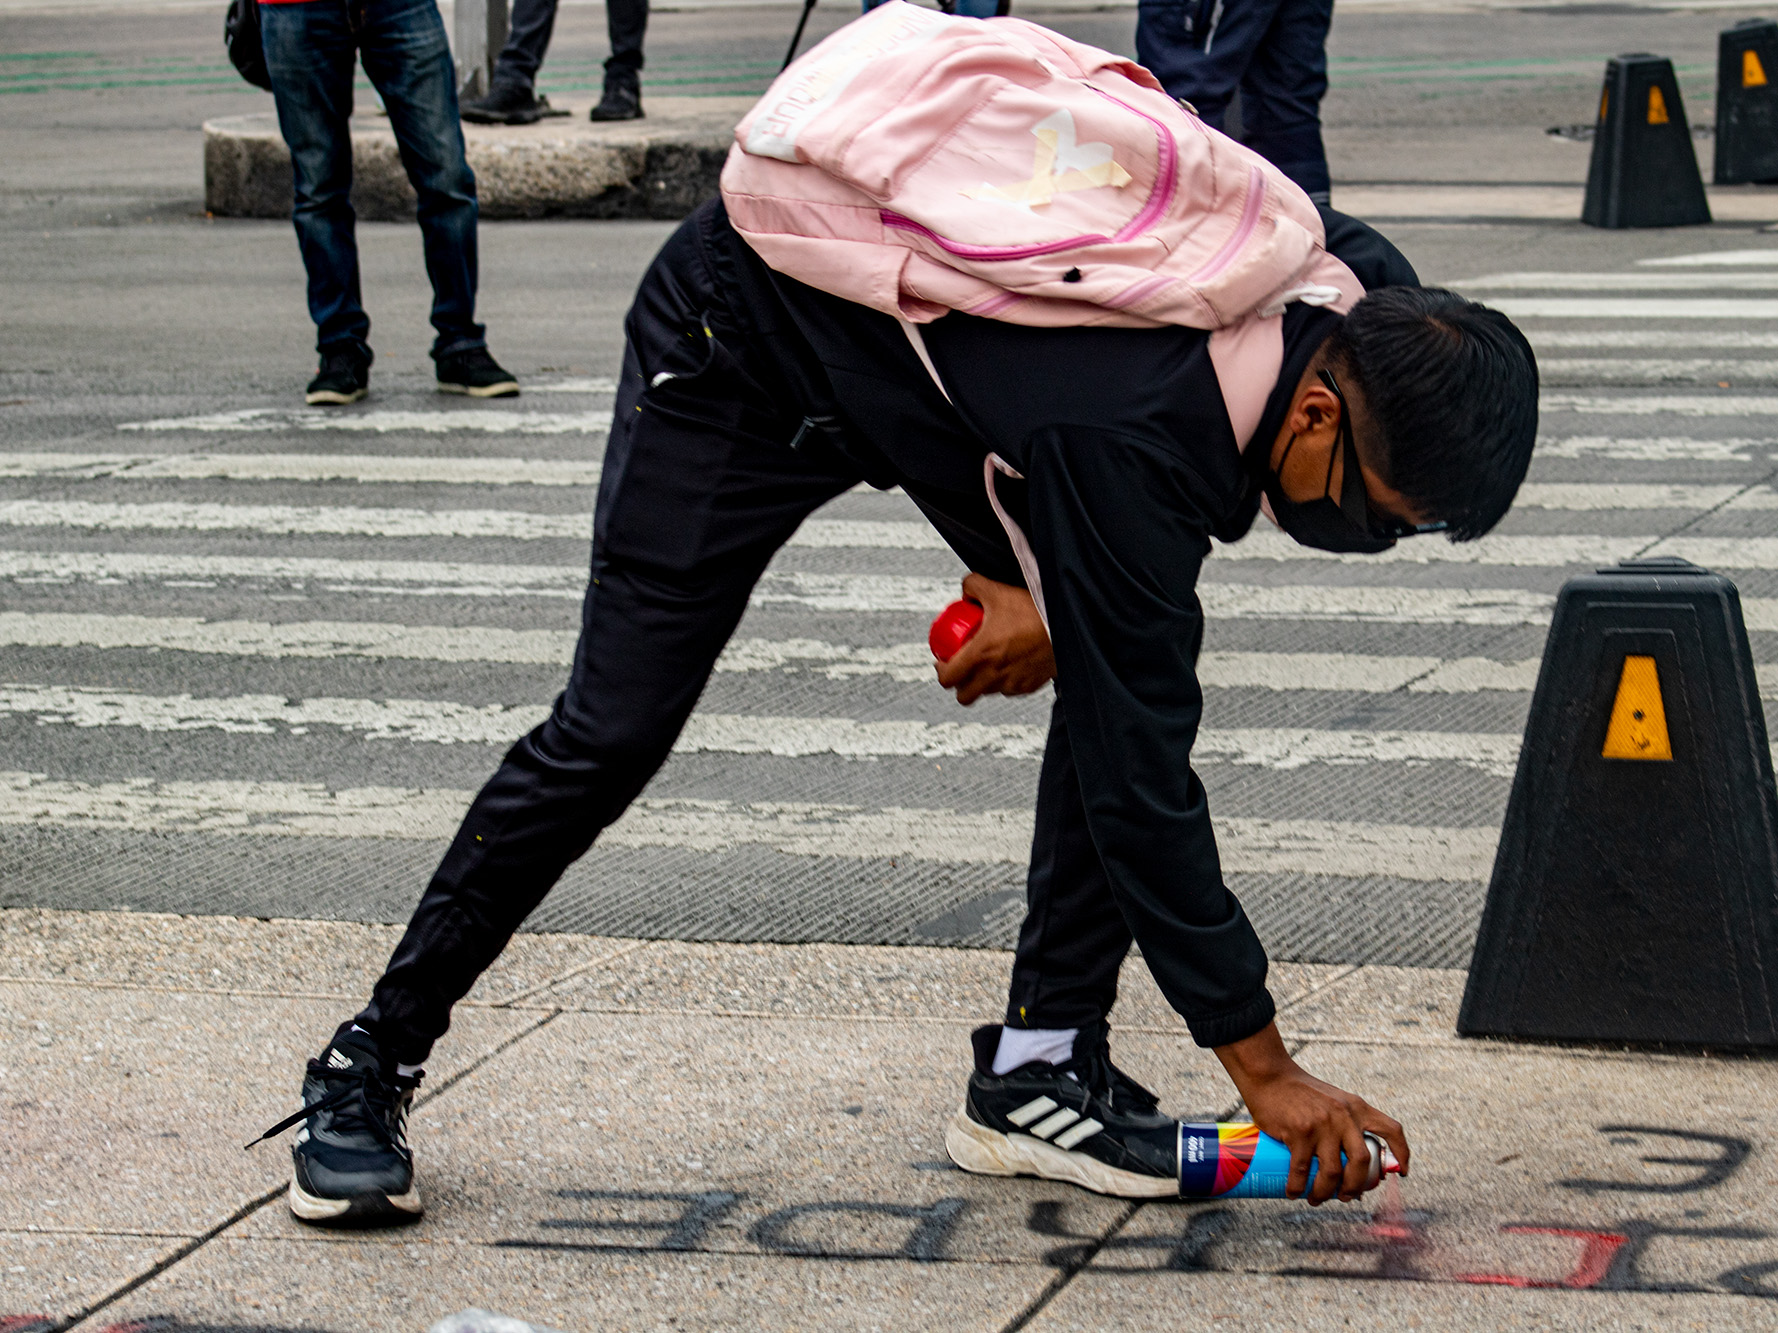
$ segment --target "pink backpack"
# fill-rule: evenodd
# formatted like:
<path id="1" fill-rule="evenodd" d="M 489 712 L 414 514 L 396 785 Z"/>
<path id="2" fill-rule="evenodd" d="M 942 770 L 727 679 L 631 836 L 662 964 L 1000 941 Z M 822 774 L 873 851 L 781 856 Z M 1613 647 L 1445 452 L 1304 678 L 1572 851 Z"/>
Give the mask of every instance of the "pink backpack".
<path id="1" fill-rule="evenodd" d="M 1346 311 L 1364 292 L 1346 265 L 1327 253 L 1320 215 L 1305 193 L 1262 157 L 1207 126 L 1139 65 L 1019 19 L 963 19 L 892 0 L 834 33 L 789 66 L 739 124 L 720 182 L 729 221 L 770 267 L 811 286 L 897 317 L 935 385 L 946 391 L 917 327 L 954 310 L 1030 326 L 1184 326 L 1212 331 L 1209 350 L 1238 446 L 1251 440 L 1283 365 L 1282 311 L 1293 300 Z M 996 496 L 995 476 L 1020 474 L 992 452 L 983 462 L 985 491 L 1012 544 L 1041 617 L 1048 618 L 1030 542 Z"/>
<path id="2" fill-rule="evenodd" d="M 731 223 L 771 267 L 820 289 L 919 324 L 953 309 L 1023 324 L 1230 327 L 1251 314 L 1278 314 L 1291 299 L 1326 305 L 1362 292 L 1348 271 L 1325 253 L 1321 218 L 1305 193 L 1263 158 L 1203 124 L 1139 65 L 1019 19 L 966 19 L 892 0 L 831 35 L 788 67 L 738 126 L 720 184 Z"/>

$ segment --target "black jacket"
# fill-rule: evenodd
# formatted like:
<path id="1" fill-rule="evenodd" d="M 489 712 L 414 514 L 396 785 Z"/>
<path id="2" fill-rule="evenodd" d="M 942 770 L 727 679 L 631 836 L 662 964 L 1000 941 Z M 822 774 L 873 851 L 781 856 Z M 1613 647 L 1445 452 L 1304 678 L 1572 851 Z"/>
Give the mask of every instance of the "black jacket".
<path id="1" fill-rule="evenodd" d="M 983 456 L 995 451 L 1025 475 L 997 489 L 1028 534 L 1040 565 L 1058 680 L 1092 836 L 1117 899 L 1161 988 L 1203 1046 L 1250 1036 L 1272 1019 L 1264 949 L 1222 875 L 1204 790 L 1189 762 L 1204 703 L 1194 670 L 1204 624 L 1195 586 L 1212 537 L 1238 540 L 1258 512 L 1258 479 L 1237 449 L 1202 331 L 1185 329 L 1031 328 L 953 313 L 924 328 L 925 343 L 954 402 L 939 393 L 895 320 L 771 273 L 721 220 L 737 303 L 755 311 L 786 374 L 830 405 L 842 423 L 831 439 L 878 485 L 901 484 L 970 568 L 1003 582 L 1024 584 L 1009 543 L 985 499 Z M 1305 365 L 1341 316 L 1299 304 L 1284 316 L 1285 365 L 1256 434 L 1263 460 Z M 1418 283 L 1412 268 L 1394 247 L 1363 223 L 1328 211 L 1328 246 L 1369 287 Z"/>

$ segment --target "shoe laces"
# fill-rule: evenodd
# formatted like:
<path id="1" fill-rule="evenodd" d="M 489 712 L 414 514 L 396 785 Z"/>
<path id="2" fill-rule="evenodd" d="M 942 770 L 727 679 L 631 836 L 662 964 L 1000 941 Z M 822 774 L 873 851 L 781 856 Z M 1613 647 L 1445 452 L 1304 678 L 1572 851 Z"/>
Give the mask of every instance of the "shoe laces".
<path id="1" fill-rule="evenodd" d="M 1059 1068 L 1074 1075 L 1086 1090 L 1104 1100 L 1110 1108 L 1137 1111 L 1156 1109 L 1159 1097 L 1118 1068 L 1111 1060 L 1108 1043 L 1102 1038 Z"/>
<path id="2" fill-rule="evenodd" d="M 400 1094 L 417 1087 L 423 1075 L 387 1080 L 376 1066 L 365 1063 L 346 1070 L 330 1068 L 317 1059 L 310 1059 L 307 1066 L 308 1072 L 321 1078 L 326 1085 L 335 1085 L 325 1096 L 273 1125 L 245 1147 L 249 1149 L 299 1123 L 324 1112 L 333 1111 L 335 1128 L 346 1134 L 369 1132 L 391 1149 L 398 1148 L 392 1127 Z"/>
<path id="3" fill-rule="evenodd" d="M 325 376 L 337 371 L 355 376 L 359 373 L 360 358 L 350 351 L 341 350 L 327 354 L 320 371 Z"/>

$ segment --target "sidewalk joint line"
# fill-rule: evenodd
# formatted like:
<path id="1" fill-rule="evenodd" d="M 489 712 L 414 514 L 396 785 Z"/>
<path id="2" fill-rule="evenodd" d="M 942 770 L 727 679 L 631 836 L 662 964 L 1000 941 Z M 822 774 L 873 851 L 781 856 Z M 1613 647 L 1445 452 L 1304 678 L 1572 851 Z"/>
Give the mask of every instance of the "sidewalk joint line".
<path id="1" fill-rule="evenodd" d="M 244 1204 L 226 1218 L 180 1247 L 107 1295 L 77 1312 L 50 1326 L 49 1333 L 64 1333 L 109 1307 L 162 1274 L 215 1238 L 255 1213 L 285 1192 L 287 1185 L 281 1183 Z"/>
<path id="2" fill-rule="evenodd" d="M 495 1002 L 489 1007 L 500 1008 L 514 1008 L 533 996 L 545 993 L 579 976 L 660 941 L 648 939 L 634 939 L 606 954 L 583 962 L 502 1001 Z"/>
<path id="3" fill-rule="evenodd" d="M 1000 1333 L 1020 1333 L 1093 1261 L 1106 1245 L 1126 1227 L 1143 1207 L 1141 1201 L 1127 1203 L 1123 1211 L 1101 1235 L 1084 1248 L 1076 1260 L 1062 1268 L 1030 1303 L 1001 1328 Z"/>

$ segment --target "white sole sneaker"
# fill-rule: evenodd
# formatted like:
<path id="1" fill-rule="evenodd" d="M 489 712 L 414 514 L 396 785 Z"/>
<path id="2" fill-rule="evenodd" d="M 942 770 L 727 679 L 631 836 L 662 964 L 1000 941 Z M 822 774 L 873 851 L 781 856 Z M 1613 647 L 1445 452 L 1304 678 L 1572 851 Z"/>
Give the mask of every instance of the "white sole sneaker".
<path id="1" fill-rule="evenodd" d="M 369 393 L 366 387 L 347 393 L 330 390 L 323 390 L 307 393 L 305 400 L 308 405 L 346 405 L 365 399 Z"/>
<path id="2" fill-rule="evenodd" d="M 1082 1153 L 1064 1150 L 1031 1135 L 1002 1133 L 972 1121 L 964 1110 L 955 1112 L 946 1129 L 945 1148 L 952 1162 L 968 1173 L 1006 1177 L 1029 1176 L 1070 1183 L 1100 1194 L 1128 1198 L 1158 1198 L 1179 1196 L 1179 1181 L 1114 1168 Z"/>
<path id="3" fill-rule="evenodd" d="M 325 1222 L 339 1220 L 350 1215 L 355 1218 L 386 1216 L 419 1217 L 425 1210 L 416 1185 L 404 1194 L 372 1196 L 356 1199 L 339 1199 L 316 1196 L 304 1191 L 293 1176 L 288 1193 L 289 1209 L 298 1219 L 311 1222 Z"/>
<path id="4" fill-rule="evenodd" d="M 437 388 L 438 392 L 463 395 L 478 398 L 517 396 L 520 391 L 517 381 L 508 381 L 482 386 L 472 386 L 438 381 Z"/>

